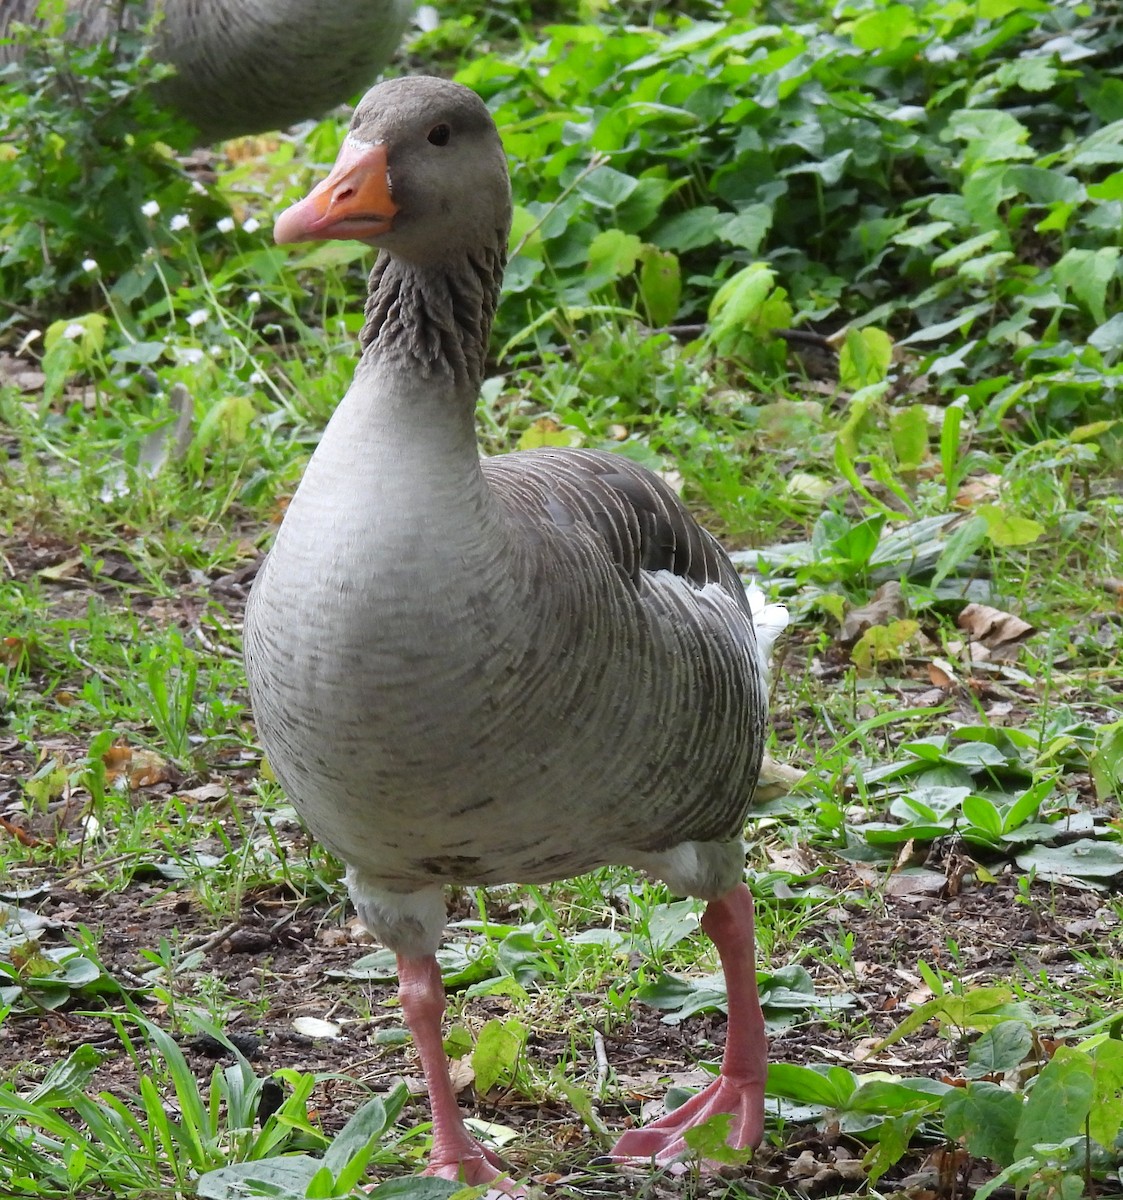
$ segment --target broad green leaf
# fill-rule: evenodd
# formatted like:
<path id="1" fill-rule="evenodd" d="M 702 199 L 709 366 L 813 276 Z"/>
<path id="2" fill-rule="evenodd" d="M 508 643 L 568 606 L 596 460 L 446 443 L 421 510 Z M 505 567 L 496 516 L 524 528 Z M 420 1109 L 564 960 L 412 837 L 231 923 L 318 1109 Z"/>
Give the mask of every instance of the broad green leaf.
<path id="1" fill-rule="evenodd" d="M 931 245 L 934 240 L 955 227 L 948 221 L 933 221 L 909 228 L 893 236 L 892 241 L 900 245 L 911 247 L 921 248 Z"/>
<path id="2" fill-rule="evenodd" d="M 1123 1126 L 1123 1043 L 1113 1038 L 1105 1038 L 1090 1053 L 1093 1072 L 1093 1094 L 1089 1118 L 1089 1134 L 1105 1149 L 1113 1148 Z"/>
<path id="3" fill-rule="evenodd" d="M 679 254 L 710 245 L 720 238 L 723 225 L 729 217 L 712 205 L 704 205 L 679 214 L 661 223 L 651 239 L 661 248 L 674 251 Z"/>
<path id="4" fill-rule="evenodd" d="M 890 435 L 895 457 L 900 468 L 904 470 L 913 470 L 921 464 L 928 454 L 928 425 L 927 414 L 921 405 L 912 405 L 906 408 L 890 410 Z"/>
<path id="5" fill-rule="evenodd" d="M 973 258 L 960 265 L 957 272 L 960 278 L 976 283 L 995 282 L 1003 269 L 1016 258 L 1012 251 L 999 251 Z"/>
<path id="6" fill-rule="evenodd" d="M 92 312 L 77 317 L 60 319 L 48 326 L 43 338 L 44 349 L 50 351 L 62 341 L 67 341 L 79 347 L 86 356 L 100 352 L 104 348 L 108 319 L 103 313 Z"/>
<path id="7" fill-rule="evenodd" d="M 1010 113 L 999 109 L 975 108 L 961 108 L 951 114 L 946 129 L 940 136 L 945 140 L 963 140 L 969 143 L 967 154 L 967 168 L 970 172 L 972 162 L 994 163 L 1034 157 L 1034 153 L 1028 144 L 1030 130 Z"/>
<path id="8" fill-rule="evenodd" d="M 948 747 L 945 753 L 945 760 L 970 769 L 974 768 L 1003 767 L 1009 765 L 1009 758 L 999 747 L 983 741 L 969 741 Z"/>
<path id="9" fill-rule="evenodd" d="M 1056 777 L 1048 777 L 1039 780 L 1025 791 L 1011 806 L 1003 818 L 1002 833 L 1009 834 L 1037 816 L 1042 803 L 1052 792 L 1056 785 Z"/>
<path id="10" fill-rule="evenodd" d="M 774 282 L 774 272 L 763 264 L 757 263 L 743 269 L 730 278 L 716 293 L 710 305 L 709 316 L 715 336 L 721 337 L 729 333 L 741 331 L 748 326 L 752 317 L 759 309 L 772 289 Z"/>
<path id="11" fill-rule="evenodd" d="M 679 261 L 676 255 L 669 251 L 662 251 L 651 245 L 645 245 L 640 254 L 640 294 L 649 323 L 655 326 L 668 325 L 675 319 L 681 299 L 682 283 Z"/>
<path id="12" fill-rule="evenodd" d="M 474 1195 L 474 1192 L 468 1192 L 462 1183 L 442 1179 L 425 1177 L 419 1175 L 392 1179 L 376 1185 L 365 1193 L 369 1200 L 449 1200 L 450 1197 Z"/>
<path id="13" fill-rule="evenodd" d="M 753 1147 L 735 1148 L 728 1143 L 733 1117 L 731 1113 L 719 1113 L 698 1124 L 693 1125 L 686 1129 L 683 1139 L 691 1155 L 701 1160 L 735 1166 L 743 1165 L 752 1159 Z"/>
<path id="14" fill-rule="evenodd" d="M 1106 309 L 1107 289 L 1114 279 L 1121 248 L 1114 246 L 1107 246 L 1092 250 L 1077 247 L 1068 250 L 1056 264 L 1053 270 L 1053 276 L 1061 286 L 1071 291 L 1084 305 L 1098 323 L 1103 324 L 1108 320 Z"/>
<path id="15" fill-rule="evenodd" d="M 863 1167 L 867 1170 L 871 1190 L 884 1174 L 899 1162 L 908 1149 L 913 1136 L 924 1117 L 924 1110 L 904 1115 L 890 1117 L 877 1126 L 875 1139 L 863 1159 Z"/>
<path id="16" fill-rule="evenodd" d="M 503 1021 L 496 1019 L 489 1020 L 480 1032 L 472 1058 L 472 1064 L 479 1092 L 484 1095 L 499 1082 L 509 1083 L 513 1081 L 518 1061 L 525 1045 L 527 1034 L 526 1026 L 514 1017 Z"/>
<path id="17" fill-rule="evenodd" d="M 847 1101 L 846 1109 L 851 1112 L 887 1113 L 894 1116 L 919 1111 L 931 1111 L 939 1107 L 941 1097 L 950 1085 L 934 1081 L 924 1081 L 927 1086 L 920 1088 L 895 1077 L 859 1076 L 857 1088 Z"/>
<path id="18" fill-rule="evenodd" d="M 514 206 L 508 244 L 509 251 L 512 256 L 516 253 L 537 258 L 542 256 L 542 236 L 539 217 L 522 205 Z"/>
<path id="19" fill-rule="evenodd" d="M 1052 170 L 1030 165 L 1019 164 L 1007 167 L 1007 178 L 1035 204 L 1078 203 L 1083 199 L 1083 187 L 1079 180 L 1058 170 Z"/>
<path id="20" fill-rule="evenodd" d="M 773 219 L 773 211 L 771 206 L 762 204 L 751 204 L 742 209 L 738 214 L 727 220 L 721 228 L 721 240 L 746 249 L 752 256 L 757 254 L 772 225 Z"/>
<path id="21" fill-rule="evenodd" d="M 245 395 L 233 395 L 222 398 L 212 405 L 203 417 L 195 436 L 195 446 L 205 448 L 216 442 L 228 447 L 239 446 L 245 442 L 251 425 L 257 414 L 253 401 Z"/>
<path id="22" fill-rule="evenodd" d="M 196 1193 L 200 1200 L 245 1200 L 249 1197 L 279 1197 L 283 1200 L 294 1200 L 308 1196 L 308 1186 L 321 1168 L 319 1160 L 308 1155 L 295 1155 L 233 1164 L 203 1174 L 196 1183 Z"/>
<path id="23" fill-rule="evenodd" d="M 1104 201 L 1123 200 L 1123 171 L 1116 171 L 1097 183 L 1088 185 L 1087 192 L 1089 197 L 1098 201 Z"/>
<path id="24" fill-rule="evenodd" d="M 866 630 L 852 648 L 851 659 L 860 668 L 868 670 L 876 664 L 902 658 L 903 648 L 919 633 L 919 622 L 912 619 L 899 619 L 884 626 L 876 625 Z"/>
<path id="25" fill-rule="evenodd" d="M 1098 326 L 1088 337 L 1088 343 L 1104 355 L 1115 354 L 1123 349 L 1123 313 L 1117 313 L 1106 322 Z"/>
<path id="26" fill-rule="evenodd" d="M 915 36 L 921 31 L 911 7 L 899 4 L 891 4 L 861 15 L 852 25 L 850 35 L 855 45 L 864 50 L 900 50 L 902 42 Z"/>
<path id="27" fill-rule="evenodd" d="M 886 518 L 881 515 L 876 515 L 858 522 L 850 527 L 830 545 L 829 551 L 832 556 L 841 560 L 853 567 L 862 567 L 869 563 L 877 547 Z"/>
<path id="28" fill-rule="evenodd" d="M 1023 1112 L 1024 1102 L 1022 1096 L 988 1082 L 971 1082 L 966 1088 L 950 1090 L 943 1099 L 944 1133 L 952 1139 L 964 1139 L 970 1152 L 979 1157 L 988 1158 L 1004 1167 L 1014 1161 L 1019 1122 Z"/>
<path id="29" fill-rule="evenodd" d="M 579 430 L 570 428 L 560 427 L 549 418 L 543 418 L 531 423 L 520 436 L 517 445 L 519 450 L 536 449 L 544 447 L 571 447 L 580 444 L 582 438 Z"/>
<path id="30" fill-rule="evenodd" d="M 591 289 L 616 280 L 633 272 L 639 259 L 642 247 L 641 241 L 636 235 L 625 233 L 618 229 L 606 229 L 597 234 L 589 245 L 586 271 Z"/>
<path id="31" fill-rule="evenodd" d="M 910 1034 L 931 1020 L 945 1021 L 960 1029 L 974 1028 L 981 1029 L 991 1028 L 1000 1023 L 1003 1018 L 995 1015 L 995 1010 L 1008 1003 L 1013 997 L 1012 989 L 1005 985 L 993 985 L 974 989 L 962 995 L 941 995 L 919 1006 L 907 1017 L 878 1045 L 879 1049 L 891 1044 Z"/>
<path id="32" fill-rule="evenodd" d="M 1035 871 L 1038 876 L 1049 879 L 1074 879 L 1105 880 L 1123 877 L 1123 847 L 1116 843 L 1083 838 L 1058 846 L 1037 846 L 1016 857 L 1017 865 L 1026 871 Z"/>
<path id="33" fill-rule="evenodd" d="M 932 578 L 932 587 L 936 586 L 949 575 L 953 574 L 958 568 L 972 556 L 987 539 L 987 524 L 981 517 L 974 516 L 956 528 L 948 539 L 937 563 Z"/>
<path id="34" fill-rule="evenodd" d="M 697 902 L 689 899 L 655 906 L 650 912 L 647 919 L 647 929 L 650 946 L 657 951 L 666 951 L 692 935 L 698 929 L 700 917 Z"/>
<path id="35" fill-rule="evenodd" d="M 945 410 L 941 429 L 940 444 L 940 457 L 947 498 L 950 501 L 960 477 L 960 454 L 959 449 L 960 431 L 964 415 L 965 399 L 960 397 Z"/>
<path id="36" fill-rule="evenodd" d="M 1019 1120 L 1014 1157 L 1030 1154 L 1036 1145 L 1044 1143 L 1053 1144 L 1081 1134 L 1090 1112 L 1094 1090 L 1091 1061 L 1088 1056 L 1070 1048 L 1060 1047 L 1038 1076 Z"/>
<path id="37" fill-rule="evenodd" d="M 987 535 L 994 544 L 1004 548 L 1031 544 L 1037 541 L 1045 531 L 1045 527 L 1037 521 L 1012 514 L 1000 505 L 994 504 L 979 505 L 975 510 L 976 514 L 986 522 Z"/>
<path id="38" fill-rule="evenodd" d="M 1116 120 L 1110 124 L 1102 127 L 1080 140 L 1070 161 L 1073 166 L 1087 166 L 1123 163 L 1123 120 Z"/>
<path id="39" fill-rule="evenodd" d="M 352 1168 L 355 1162 L 360 1162 L 359 1173 L 364 1169 L 375 1144 L 387 1132 L 404 1103 L 406 1095 L 404 1086 L 399 1084 L 390 1094 L 391 1103 L 389 1109 L 380 1096 L 372 1097 L 350 1118 L 345 1126 L 335 1137 L 324 1154 L 323 1163 L 338 1180 L 343 1170 Z M 357 1182 L 360 1175 L 356 1174 L 352 1182 Z"/>
<path id="40" fill-rule="evenodd" d="M 858 1086 L 857 1078 L 849 1071 L 837 1066 L 812 1068 L 794 1064 L 769 1062 L 765 1094 L 780 1097 L 801 1103 L 821 1105 L 833 1109 L 841 1109 L 845 1107 Z"/>
<path id="41" fill-rule="evenodd" d="M 1032 1047 L 1032 1033 L 1023 1022 L 1010 1020 L 1002 1022 L 981 1034 L 969 1051 L 967 1068 L 964 1072 L 968 1078 L 978 1079 L 986 1075 L 1000 1075 L 1017 1067 L 1028 1055 Z"/>
<path id="42" fill-rule="evenodd" d="M 995 837 L 999 836 L 1002 832 L 1002 819 L 995 805 L 983 796 L 974 794 L 966 796 L 962 805 L 964 817 L 974 826 Z"/>
<path id="43" fill-rule="evenodd" d="M 1095 746 L 1088 765 L 1100 800 L 1123 797 L 1123 720 L 1099 727 L 1097 731 Z"/>
<path id="44" fill-rule="evenodd" d="M 996 74 L 1004 87 L 1017 87 L 1029 92 L 1043 92 L 1054 86 L 1058 77 L 1058 71 L 1051 58 L 1043 55 L 1018 59 L 1003 63 Z"/>
<path id="45" fill-rule="evenodd" d="M 636 189 L 639 181 L 635 178 L 606 165 L 602 165 L 580 180 L 577 186 L 580 193 L 593 204 L 601 208 L 612 209 L 626 201 Z"/>
<path id="46" fill-rule="evenodd" d="M 892 359 L 892 341 L 887 333 L 871 325 L 861 329 L 849 331 L 839 355 L 839 374 L 842 385 L 851 390 L 882 382 L 885 378 Z"/>

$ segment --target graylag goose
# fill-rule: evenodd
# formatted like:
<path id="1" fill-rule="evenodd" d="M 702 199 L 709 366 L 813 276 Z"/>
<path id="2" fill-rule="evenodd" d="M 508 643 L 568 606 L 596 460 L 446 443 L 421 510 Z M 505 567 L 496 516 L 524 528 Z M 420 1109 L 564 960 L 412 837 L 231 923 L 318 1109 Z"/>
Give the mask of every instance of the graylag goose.
<path id="1" fill-rule="evenodd" d="M 500 1179 L 503 1164 L 464 1127 L 441 1046 L 445 999 L 436 958 L 445 922 L 443 884 L 544 883 L 617 863 L 639 868 L 708 903 L 701 924 L 718 949 L 729 993 L 727 1042 L 719 1077 L 675 1111 L 618 1139 L 614 1160 L 667 1163 L 683 1153 L 685 1131 L 716 1114 L 731 1114 L 730 1143 L 754 1147 L 763 1130 L 766 1040 L 756 987 L 752 900 L 744 882 L 743 825 L 762 762 L 767 698 L 750 604 L 727 555 L 660 479 L 620 455 L 583 449 L 541 449 L 480 460 L 473 420 L 503 271 L 511 211 L 508 170 L 497 130 L 484 104 L 470 90 L 439 78 L 415 77 L 385 81 L 363 97 L 330 175 L 276 221 L 277 243 L 354 238 L 377 248 L 355 378 L 322 436 L 252 591 L 245 617 L 245 657 L 256 724 L 269 762 L 312 832 L 347 865 L 346 882 L 362 922 L 397 957 L 401 1006 L 425 1075 L 433 1109 L 429 1174 L 479 1185 Z"/>
<path id="2" fill-rule="evenodd" d="M 317 117 L 370 84 L 393 55 L 414 8 L 414 0 L 321 0 L 313 6 L 305 0 L 150 0 L 145 4 L 102 0 L 67 0 L 65 11 L 70 21 L 69 36 L 87 46 L 115 36 L 121 28 L 135 29 L 157 9 L 163 13 L 155 34 L 157 58 L 175 67 L 175 74 L 159 85 L 161 99 L 189 119 L 205 142 L 280 128 L 309 117 Z M 40 0 L 0 0 L 0 65 L 18 58 L 19 45 L 3 42 L 15 22 L 41 27 Z"/>

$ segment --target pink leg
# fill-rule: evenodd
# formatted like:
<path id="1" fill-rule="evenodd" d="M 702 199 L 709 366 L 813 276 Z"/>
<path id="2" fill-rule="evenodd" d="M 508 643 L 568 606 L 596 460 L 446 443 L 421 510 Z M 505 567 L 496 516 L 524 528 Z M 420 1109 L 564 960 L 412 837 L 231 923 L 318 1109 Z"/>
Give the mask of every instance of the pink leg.
<path id="1" fill-rule="evenodd" d="M 679 1108 L 642 1128 L 623 1133 L 610 1155 L 616 1161 L 665 1164 L 688 1153 L 683 1134 L 689 1129 L 720 1113 L 733 1116 L 727 1141 L 735 1148 L 756 1147 L 763 1137 L 767 1044 L 756 984 L 752 896 L 743 883 L 724 896 L 709 903 L 700 923 L 717 947 L 726 980 L 728 1007 L 727 1041 L 719 1077 Z"/>
<path id="2" fill-rule="evenodd" d="M 500 1159 L 482 1146 L 468 1132 L 457 1104 L 442 1043 L 441 1027 L 446 1005 L 444 990 L 435 956 L 411 958 L 398 956 L 400 1003 L 422 1065 L 431 1103 L 433 1138 L 429 1164 L 424 1174 L 476 1186 L 502 1179 L 494 1195 L 517 1195 L 522 1194 L 507 1179 Z"/>

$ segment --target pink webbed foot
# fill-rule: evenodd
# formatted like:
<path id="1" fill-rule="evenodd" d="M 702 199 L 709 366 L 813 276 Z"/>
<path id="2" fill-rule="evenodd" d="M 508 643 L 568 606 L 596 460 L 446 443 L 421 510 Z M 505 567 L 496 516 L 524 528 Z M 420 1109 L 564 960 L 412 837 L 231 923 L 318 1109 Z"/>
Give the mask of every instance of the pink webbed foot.
<path id="1" fill-rule="evenodd" d="M 618 1162 L 665 1164 L 690 1154 L 684 1135 L 688 1130 L 724 1113 L 732 1117 L 727 1137 L 728 1145 L 738 1149 L 757 1146 L 763 1137 L 767 1048 L 763 1018 L 756 985 L 752 896 L 743 883 L 727 894 L 709 903 L 700 923 L 717 948 L 725 976 L 728 1007 L 726 1045 L 719 1077 L 674 1111 L 644 1127 L 622 1135 L 609 1157 Z"/>
<path id="2" fill-rule="evenodd" d="M 764 1093 L 762 1084 L 739 1085 L 720 1075 L 714 1081 L 675 1110 L 641 1128 L 623 1133 L 609 1155 L 617 1163 L 652 1163 L 664 1165 L 690 1154 L 684 1135 L 689 1130 L 718 1115 L 728 1114 L 732 1118 L 726 1140 L 734 1148 L 756 1147 L 764 1135 Z"/>
<path id="3" fill-rule="evenodd" d="M 473 1148 L 463 1147 L 460 1156 L 452 1160 L 439 1161 L 435 1154 L 431 1156 L 429 1164 L 422 1174 L 474 1186 L 492 1185 L 482 1200 L 517 1200 L 526 1196 L 525 1190 L 513 1181 L 497 1155 L 477 1143 L 473 1143 Z"/>

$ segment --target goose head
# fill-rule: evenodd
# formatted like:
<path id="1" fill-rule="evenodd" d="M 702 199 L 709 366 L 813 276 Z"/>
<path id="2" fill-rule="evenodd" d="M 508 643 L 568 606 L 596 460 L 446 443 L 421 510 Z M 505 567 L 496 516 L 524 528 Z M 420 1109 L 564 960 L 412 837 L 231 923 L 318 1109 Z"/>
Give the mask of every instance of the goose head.
<path id="1" fill-rule="evenodd" d="M 330 174 L 303 199 L 284 211 L 275 222 L 274 237 L 278 243 L 340 239 L 360 240 L 416 266 L 429 266 L 505 241 L 511 210 L 509 176 L 502 146 L 492 117 L 479 97 L 463 86 L 435 77 L 406 77 L 386 81 L 369 90 L 356 109 L 347 135 Z"/>

